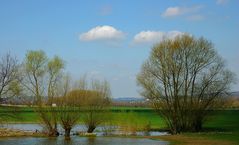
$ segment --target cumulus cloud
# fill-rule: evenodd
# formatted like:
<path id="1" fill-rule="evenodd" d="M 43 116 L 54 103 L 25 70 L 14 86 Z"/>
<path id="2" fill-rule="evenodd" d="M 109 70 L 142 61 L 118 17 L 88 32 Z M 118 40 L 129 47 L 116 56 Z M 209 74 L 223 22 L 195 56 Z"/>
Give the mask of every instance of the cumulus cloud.
<path id="1" fill-rule="evenodd" d="M 172 17 L 188 14 L 197 12 L 203 7 L 201 6 L 197 5 L 199 6 L 185 7 L 181 7 L 177 6 L 173 7 L 169 7 L 163 12 L 161 16 L 166 18 L 167 17 Z"/>
<path id="2" fill-rule="evenodd" d="M 118 30 L 115 28 L 111 26 L 105 25 L 103 26 L 98 26 L 94 28 L 93 28 L 87 32 L 81 34 L 79 38 L 82 41 L 86 41 L 103 40 L 119 40 L 123 38 L 124 38 L 124 33 L 122 31 Z"/>
<path id="3" fill-rule="evenodd" d="M 184 34 L 183 32 L 177 31 L 161 32 L 163 31 L 141 31 L 141 32 L 135 35 L 133 41 L 133 43 L 137 43 L 135 44 L 142 43 L 156 43 L 162 41 L 164 39 L 173 39 L 177 36 Z"/>
<path id="4" fill-rule="evenodd" d="M 170 7 L 168 8 L 167 8 L 165 12 L 163 12 L 162 16 L 164 17 L 168 17 L 182 15 L 184 13 L 184 9 L 179 7 Z"/>
<path id="5" fill-rule="evenodd" d="M 168 31 L 170 32 L 166 32 L 165 35 L 166 35 L 165 38 L 168 39 L 173 39 L 178 36 L 185 34 L 184 32 L 176 31 Z"/>
<path id="6" fill-rule="evenodd" d="M 163 39 L 164 35 L 164 32 L 156 31 L 141 31 L 141 32 L 135 35 L 134 38 L 134 42 L 137 43 L 148 42 L 152 42 Z"/>

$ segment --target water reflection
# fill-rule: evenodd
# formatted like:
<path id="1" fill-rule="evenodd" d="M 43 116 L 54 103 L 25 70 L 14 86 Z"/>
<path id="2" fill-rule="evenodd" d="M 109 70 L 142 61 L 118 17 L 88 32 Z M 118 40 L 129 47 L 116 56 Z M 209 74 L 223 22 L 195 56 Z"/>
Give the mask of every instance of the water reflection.
<path id="1" fill-rule="evenodd" d="M 88 137 L 81 137 L 75 136 L 70 139 L 72 140 L 65 140 L 64 137 L 50 138 L 36 138 L 32 137 L 16 138 L 0 138 L 0 144 L 3 145 L 113 145 L 111 144 L 116 145 L 167 145 L 170 143 L 163 141 L 155 140 L 139 138 L 128 138 L 108 137 L 92 137 L 86 138 Z"/>
<path id="2" fill-rule="evenodd" d="M 90 145 L 94 145 L 95 143 L 95 137 L 88 137 L 87 140 L 88 141 L 87 144 Z"/>
<path id="3" fill-rule="evenodd" d="M 42 126 L 38 124 L 5 124 L 4 127 L 15 129 L 18 129 L 26 131 L 36 131 L 36 130 L 40 131 L 42 130 Z M 97 136 L 111 135 L 123 135 L 127 134 L 125 132 L 121 132 L 117 130 L 116 130 L 109 132 L 106 135 L 105 128 L 101 126 L 100 126 L 96 128 L 96 132 Z M 153 136 L 166 135 L 169 133 L 165 132 L 152 131 L 148 132 L 143 131 L 139 131 L 134 133 L 136 134 L 134 135 L 141 136 Z M 71 134 L 71 135 L 76 134 L 78 132 L 82 132 L 86 131 L 86 129 L 84 125 L 77 125 L 72 129 Z M 60 125 L 59 124 L 58 128 L 61 135 L 65 134 L 64 133 L 64 130 L 62 129 Z M 128 133 L 128 135 L 133 135 L 129 133 Z M 117 127 L 114 128 L 117 129 Z"/>

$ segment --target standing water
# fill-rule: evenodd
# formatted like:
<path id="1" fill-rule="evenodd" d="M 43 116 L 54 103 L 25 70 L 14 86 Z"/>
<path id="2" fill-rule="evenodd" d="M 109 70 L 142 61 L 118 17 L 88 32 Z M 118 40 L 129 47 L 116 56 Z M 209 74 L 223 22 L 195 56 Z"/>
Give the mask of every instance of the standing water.
<path id="1" fill-rule="evenodd" d="M 96 132 L 98 137 L 89 137 L 71 136 L 71 140 L 65 140 L 63 135 L 55 138 L 45 137 L 8 137 L 0 138 L 0 145 L 113 145 L 163 145 L 167 145 L 170 143 L 166 141 L 155 140 L 143 138 L 117 137 L 104 137 L 102 134 L 102 127 L 97 127 Z M 37 131 L 35 130 L 41 131 L 43 127 L 37 124 L 9 124 L 3 126 L 9 128 L 14 129 L 18 129 L 26 131 Z M 76 125 L 72 130 L 72 134 L 78 131 L 85 131 L 85 127 L 82 125 Z M 150 135 L 154 136 L 167 134 L 164 132 L 150 132 L 149 136 Z M 142 132 L 140 132 L 136 135 L 143 136 Z M 62 135 L 63 131 L 64 132 L 62 128 L 59 128 Z"/>
<path id="2" fill-rule="evenodd" d="M 9 138 L 0 138 L 0 144 L 3 145 L 168 145 L 169 143 L 165 141 L 153 140 L 149 139 L 137 138 L 130 138 L 110 137 L 81 137 L 75 136 L 71 137 L 71 140 L 64 140 L 64 137 L 60 136 L 62 137 L 52 138 L 45 138 L 29 137 Z"/>

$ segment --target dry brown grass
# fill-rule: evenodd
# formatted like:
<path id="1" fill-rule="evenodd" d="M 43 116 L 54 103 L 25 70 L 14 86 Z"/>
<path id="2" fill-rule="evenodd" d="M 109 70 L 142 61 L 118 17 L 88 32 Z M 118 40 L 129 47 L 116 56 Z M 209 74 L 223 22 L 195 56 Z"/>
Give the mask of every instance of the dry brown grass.
<path id="1" fill-rule="evenodd" d="M 224 100 L 224 105 L 221 107 L 228 108 L 239 108 L 239 97 L 235 96 L 232 96 L 228 97 L 228 98 Z"/>
<path id="2" fill-rule="evenodd" d="M 39 132 L 32 132 L 20 130 L 15 129 L 1 128 L 0 129 L 0 137 L 26 137 L 24 136 L 29 137 L 39 137 L 46 136 L 46 134 Z"/>

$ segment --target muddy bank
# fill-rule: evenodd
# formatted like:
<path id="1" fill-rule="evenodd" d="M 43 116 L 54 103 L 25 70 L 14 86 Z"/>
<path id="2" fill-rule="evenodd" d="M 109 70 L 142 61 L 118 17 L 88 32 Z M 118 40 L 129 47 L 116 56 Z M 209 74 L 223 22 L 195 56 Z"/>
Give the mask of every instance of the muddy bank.
<path id="1" fill-rule="evenodd" d="M 32 132 L 34 131 L 26 131 L 15 129 L 4 128 L 0 128 L 0 137 L 40 137 L 47 136 L 43 133 L 38 131 Z"/>

